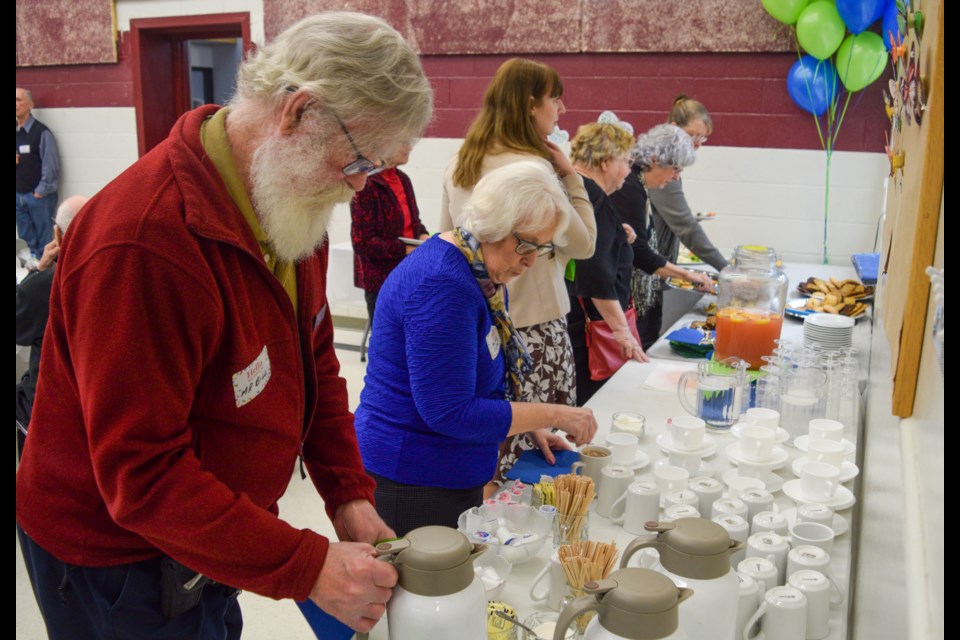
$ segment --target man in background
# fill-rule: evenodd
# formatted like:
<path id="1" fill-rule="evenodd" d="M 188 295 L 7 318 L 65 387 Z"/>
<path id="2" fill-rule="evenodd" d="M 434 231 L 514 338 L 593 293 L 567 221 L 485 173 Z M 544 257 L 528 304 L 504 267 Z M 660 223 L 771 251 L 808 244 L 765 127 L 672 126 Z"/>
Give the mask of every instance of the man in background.
<path id="1" fill-rule="evenodd" d="M 31 92 L 22 88 L 16 88 L 16 116 L 17 120 L 16 143 L 16 212 L 18 235 L 27 243 L 30 255 L 26 257 L 27 267 L 35 266 L 35 261 L 42 255 L 43 249 L 53 238 L 53 217 L 57 204 L 57 192 L 60 168 L 56 144 L 52 133 L 45 125 L 31 116 L 34 104 Z"/>
<path id="2" fill-rule="evenodd" d="M 54 280 L 35 408 L 16 483 L 18 535 L 37 599 L 51 638 L 148 637 L 155 638 L 238 638 L 242 628 L 237 588 L 274 598 L 308 599 L 358 631 L 368 631 L 383 614 L 397 577 L 394 567 L 375 559 L 374 541 L 394 535 L 373 509 L 373 483 L 362 467 L 345 385 L 333 347 L 333 326 L 325 295 L 327 255 L 326 226 L 333 207 L 364 187 L 366 175 L 423 133 L 432 115 L 432 92 L 415 51 L 384 21 L 360 14 L 330 12 L 307 17 L 252 54 L 239 68 L 236 94 L 226 109 L 208 105 L 182 115 L 169 137 L 90 200 L 64 241 Z M 297 468 L 310 474 L 341 542 L 279 520 L 277 503 Z"/>
<path id="3" fill-rule="evenodd" d="M 28 369 L 16 386 L 16 410 L 18 458 L 22 452 L 35 396 L 42 342 L 49 313 L 49 301 L 57 257 L 62 239 L 70 223 L 89 198 L 85 196 L 71 196 L 58 207 L 53 227 L 53 238 L 45 247 L 35 270 L 30 272 L 17 286 L 16 307 L 16 345 L 31 347 Z"/>

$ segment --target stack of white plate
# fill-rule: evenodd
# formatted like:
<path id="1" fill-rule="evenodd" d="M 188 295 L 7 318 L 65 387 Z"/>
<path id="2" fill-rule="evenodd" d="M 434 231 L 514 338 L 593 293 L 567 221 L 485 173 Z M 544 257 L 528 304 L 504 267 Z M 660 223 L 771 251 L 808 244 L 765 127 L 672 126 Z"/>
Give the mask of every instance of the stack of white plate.
<path id="1" fill-rule="evenodd" d="M 833 350 L 851 346 L 855 319 L 846 316 L 824 313 L 815 313 L 807 316 L 804 320 L 804 336 L 806 345 L 815 348 Z"/>

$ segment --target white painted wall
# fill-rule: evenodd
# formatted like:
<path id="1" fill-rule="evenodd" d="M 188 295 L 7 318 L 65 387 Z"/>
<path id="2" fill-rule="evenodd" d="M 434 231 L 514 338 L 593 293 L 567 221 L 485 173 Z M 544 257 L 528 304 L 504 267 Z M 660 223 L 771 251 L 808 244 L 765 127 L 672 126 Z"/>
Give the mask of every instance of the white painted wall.
<path id="1" fill-rule="evenodd" d="M 686 194 L 694 211 L 716 211 L 717 217 L 703 225 L 712 239 L 728 255 L 737 244 L 764 244 L 780 250 L 785 260 L 797 262 L 820 262 L 822 253 L 825 185 L 825 153 L 816 151 L 705 146 L 700 151 L 697 163 L 683 173 Z M 37 116 L 53 130 L 59 144 L 62 164 L 61 198 L 78 193 L 93 194 L 138 158 L 133 108 L 76 108 L 36 110 Z M 877 222 L 882 208 L 887 161 L 883 154 L 835 152 L 831 168 L 828 236 L 829 262 L 846 265 L 851 254 L 873 250 Z M 461 139 L 430 138 L 419 141 L 404 169 L 411 177 L 424 223 L 431 232 L 438 229 L 443 173 L 449 159 L 459 150 Z M 337 208 L 330 230 L 331 244 L 349 242 L 349 211 L 346 205 Z M 331 274 L 352 281 L 352 274 Z"/>
<path id="2" fill-rule="evenodd" d="M 261 45 L 264 40 L 263 0 L 116 0 L 117 25 L 120 32 L 129 31 L 131 19 L 246 12 L 250 13 L 251 40 Z"/>

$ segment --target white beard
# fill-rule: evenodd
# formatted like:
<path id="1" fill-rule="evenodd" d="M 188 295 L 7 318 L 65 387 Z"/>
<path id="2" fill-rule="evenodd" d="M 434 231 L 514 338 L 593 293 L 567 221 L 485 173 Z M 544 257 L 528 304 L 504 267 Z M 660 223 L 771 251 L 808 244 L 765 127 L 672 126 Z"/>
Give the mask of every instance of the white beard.
<path id="1" fill-rule="evenodd" d="M 326 184 L 318 183 L 318 176 L 323 176 L 326 153 L 320 137 L 303 132 L 295 136 L 272 136 L 263 142 L 254 153 L 251 165 L 251 200 L 263 229 L 277 256 L 286 261 L 295 262 L 311 256 L 325 240 L 329 221 L 335 204 L 349 201 L 355 192 L 342 180 Z"/>

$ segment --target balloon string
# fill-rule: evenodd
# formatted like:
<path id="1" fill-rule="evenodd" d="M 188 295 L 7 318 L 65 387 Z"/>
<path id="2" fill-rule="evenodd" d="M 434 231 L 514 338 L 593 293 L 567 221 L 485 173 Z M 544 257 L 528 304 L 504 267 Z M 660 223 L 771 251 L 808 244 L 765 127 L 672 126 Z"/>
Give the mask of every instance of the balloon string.
<path id="1" fill-rule="evenodd" d="M 825 189 L 824 222 L 823 233 L 823 264 L 829 264 L 827 235 L 828 223 L 829 199 L 830 168 L 832 153 L 827 151 L 826 164 Z"/>

